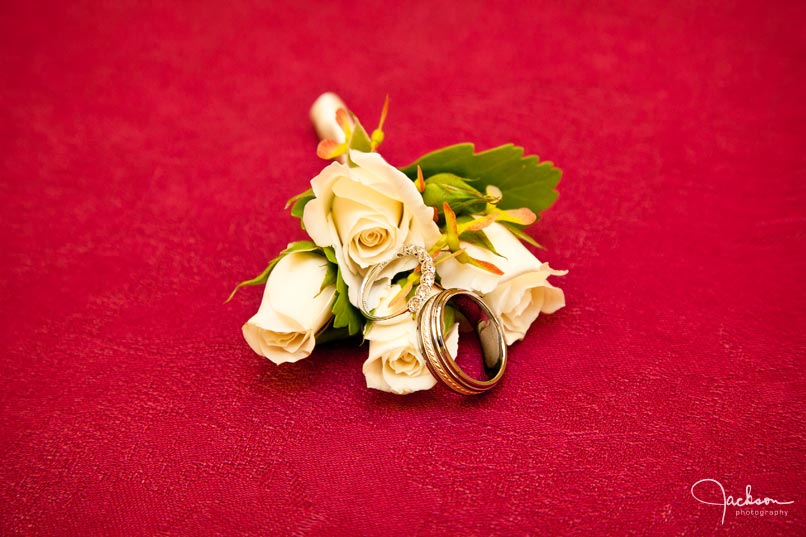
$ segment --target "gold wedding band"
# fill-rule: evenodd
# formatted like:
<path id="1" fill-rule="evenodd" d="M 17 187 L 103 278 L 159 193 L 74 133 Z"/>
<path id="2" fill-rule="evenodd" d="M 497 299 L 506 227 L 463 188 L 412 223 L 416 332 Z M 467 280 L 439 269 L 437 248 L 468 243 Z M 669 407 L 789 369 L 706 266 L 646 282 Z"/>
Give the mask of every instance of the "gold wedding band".
<path id="1" fill-rule="evenodd" d="M 384 321 L 409 312 L 417 315 L 418 346 L 429 370 L 435 377 L 460 394 L 473 395 L 484 393 L 499 382 L 506 368 L 507 350 L 503 329 L 497 317 L 480 296 L 470 291 L 455 288 L 437 291 L 433 287 L 435 283 L 435 269 L 433 260 L 426 250 L 420 246 L 406 245 L 396 254 L 397 258 L 415 256 L 420 264 L 421 280 L 415 294 L 401 310 L 384 315 L 376 315 L 369 309 L 367 304 L 371 287 L 392 260 L 382 262 L 370 268 L 362 282 L 359 291 L 359 310 L 370 321 Z M 461 369 L 447 347 L 445 340 L 444 313 L 450 302 L 454 310 L 470 323 L 479 339 L 482 356 L 482 364 L 487 380 L 473 378 Z"/>
<path id="2" fill-rule="evenodd" d="M 431 373 L 456 392 L 467 395 L 476 395 L 486 392 L 499 382 L 506 368 L 507 348 L 502 327 L 499 320 L 481 297 L 472 292 L 459 289 L 447 289 L 431 296 L 418 312 L 418 340 L 421 352 Z M 467 375 L 458 365 L 446 347 L 443 320 L 443 313 L 449 302 L 453 302 L 453 307 L 471 323 L 479 339 L 483 358 L 482 365 L 488 380 L 480 380 Z"/>

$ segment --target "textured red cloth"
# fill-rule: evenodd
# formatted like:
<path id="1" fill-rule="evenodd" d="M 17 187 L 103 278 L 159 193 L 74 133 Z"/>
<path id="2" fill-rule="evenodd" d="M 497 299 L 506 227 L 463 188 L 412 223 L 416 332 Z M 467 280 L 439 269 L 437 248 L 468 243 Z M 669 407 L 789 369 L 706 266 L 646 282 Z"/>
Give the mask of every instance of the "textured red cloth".
<path id="1" fill-rule="evenodd" d="M 0 534 L 288 534 L 333 535 L 695 534 L 768 535 L 806 532 L 804 317 L 806 162 L 804 150 L 806 46 L 803 3 L 647 3 L 454 4 L 230 5 L 139 6 L 134 3 L 4 3 L 0 24 L 0 228 L 2 320 L 0 332 Z M 473 140 L 481 150 L 512 141 L 562 167 L 559 201 L 532 230 L 552 266 L 572 271 L 555 282 L 566 290 L 568 307 L 536 321 L 524 343 L 514 345 L 504 382 L 486 397 L 462 398 L 441 387 L 405 398 L 366 389 L 361 368 L 367 349 L 346 345 L 319 349 L 304 362 L 278 367 L 253 354 L 241 337 L 241 325 L 257 310 L 262 289 L 250 288 L 222 306 L 234 283 L 258 272 L 288 241 L 305 237 L 282 204 L 321 169 L 307 107 L 325 89 L 340 93 L 367 125 L 374 126 L 386 92 L 392 97 L 382 154 L 402 166 L 430 149 Z M 736 498 L 751 484 L 753 495 L 787 501 L 787 514 L 738 513 L 696 501 L 689 488 L 705 477 L 717 480 Z M 700 493 L 716 501 L 715 488 Z"/>

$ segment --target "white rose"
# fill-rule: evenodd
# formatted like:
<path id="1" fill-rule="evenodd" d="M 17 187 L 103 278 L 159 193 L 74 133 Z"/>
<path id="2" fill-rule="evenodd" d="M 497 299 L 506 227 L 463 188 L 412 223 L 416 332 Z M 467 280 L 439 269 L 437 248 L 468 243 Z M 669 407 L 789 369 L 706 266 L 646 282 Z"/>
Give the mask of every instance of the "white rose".
<path id="1" fill-rule="evenodd" d="M 384 161 L 378 153 L 365 153 L 352 150 L 349 156 L 355 167 L 335 162 L 326 167 L 311 183 L 315 198 L 308 202 L 304 208 L 303 221 L 306 230 L 317 245 L 334 247 L 339 266 L 348 289 L 350 302 L 358 306 L 358 289 L 363 276 L 370 266 L 391 259 L 401 246 L 408 244 L 430 247 L 440 238 L 440 232 L 433 220 L 433 209 L 425 205 L 413 182 L 404 174 Z"/>
<path id="2" fill-rule="evenodd" d="M 405 314 L 388 321 L 373 322 L 365 334 L 365 339 L 369 341 L 369 355 L 363 366 L 367 387 L 397 394 L 407 394 L 417 391 L 431 389 L 437 382 L 428 369 L 418 347 L 416 322 L 411 315 Z M 458 349 L 458 323 L 451 328 L 446 337 L 446 343 L 450 352 L 455 357 Z M 389 291 L 376 312 L 384 314 L 393 309 L 388 306 L 388 300 L 400 291 L 400 285 L 389 286 Z"/>
<path id="3" fill-rule="evenodd" d="M 318 252 L 300 251 L 287 254 L 276 264 L 269 276 L 259 310 L 243 327 L 243 334 L 250 347 L 257 353 L 277 364 L 297 361 L 310 355 L 314 348 L 316 335 L 331 319 L 331 309 L 335 296 L 335 284 L 322 289 L 322 284 L 328 271 L 328 260 Z"/>
<path id="4" fill-rule="evenodd" d="M 492 263 L 503 271 L 504 275 L 497 275 L 470 265 L 461 263 L 454 259 L 448 259 L 436 266 L 444 288 L 455 287 L 472 290 L 479 293 L 502 322 L 506 341 L 508 345 L 524 338 L 529 327 L 540 313 L 552 313 L 565 306 L 565 298 L 562 290 L 553 286 L 547 280 L 548 276 L 564 276 L 568 271 L 551 269 L 547 263 L 542 263 L 510 232 L 500 224 L 494 223 L 483 230 L 501 257 L 488 250 L 468 243 L 461 244 L 472 257 Z"/>

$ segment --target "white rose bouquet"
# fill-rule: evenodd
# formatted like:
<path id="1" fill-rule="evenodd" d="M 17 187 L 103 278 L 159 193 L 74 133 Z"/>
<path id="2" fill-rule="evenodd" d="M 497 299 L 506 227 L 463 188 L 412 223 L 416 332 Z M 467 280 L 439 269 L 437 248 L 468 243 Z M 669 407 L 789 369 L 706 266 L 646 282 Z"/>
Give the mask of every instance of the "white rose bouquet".
<path id="1" fill-rule="evenodd" d="M 416 340 L 417 324 L 410 314 L 387 321 L 370 321 L 362 312 L 362 282 L 372 267 L 390 261 L 402 247 L 423 247 L 434 261 L 437 284 L 478 293 L 496 317 L 507 346 L 522 339 L 540 313 L 552 313 L 565 306 L 564 292 L 547 281 L 549 277 L 567 274 L 539 261 L 523 243 L 541 247 L 525 230 L 556 200 L 561 171 L 549 162 L 540 162 L 537 156 L 523 156 L 523 149 L 510 144 L 479 153 L 468 143 L 450 146 L 425 155 L 406 167 L 397 168 L 386 162 L 376 150 L 383 140 L 383 126 L 390 101 L 385 101 L 378 127 L 370 135 L 336 95 L 328 92 L 316 99 L 310 116 L 321 139 L 316 154 L 332 162 L 310 181 L 310 189 L 289 200 L 287 205 L 311 239 L 292 242 L 255 278 L 239 283 L 229 298 L 242 286 L 266 284 L 259 311 L 242 327 L 245 340 L 254 351 L 277 364 L 308 358 L 317 343 L 360 336 L 370 344 L 363 370 L 369 388 L 400 394 L 429 389 L 436 384 Z M 373 313 L 392 311 L 414 293 L 421 276 L 420 270 L 409 268 L 379 281 L 372 293 Z M 445 326 L 445 347 L 455 356 L 460 335 L 458 317 L 451 315 Z"/>

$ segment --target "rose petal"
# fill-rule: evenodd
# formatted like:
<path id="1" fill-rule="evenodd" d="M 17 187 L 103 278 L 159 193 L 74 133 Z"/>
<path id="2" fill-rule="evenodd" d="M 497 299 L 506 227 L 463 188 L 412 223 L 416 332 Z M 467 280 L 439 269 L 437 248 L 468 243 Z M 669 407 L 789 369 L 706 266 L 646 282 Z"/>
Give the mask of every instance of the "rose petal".
<path id="1" fill-rule="evenodd" d="M 276 363 L 295 362 L 310 355 L 315 346 L 315 335 L 332 316 L 331 307 L 335 294 L 335 285 L 321 289 L 328 267 L 326 257 L 314 252 L 291 252 L 280 259 L 269 276 L 258 312 L 242 327 L 244 338 L 254 351 Z"/>
<path id="2" fill-rule="evenodd" d="M 413 182 L 401 172 L 387 163 L 376 153 L 369 154 L 351 150 L 350 158 L 355 167 L 348 167 L 334 162 L 310 182 L 316 198 L 306 204 L 303 214 L 303 224 L 316 245 L 333 247 L 344 280 L 347 285 L 350 302 L 356 306 L 359 300 L 358 289 L 364 274 L 370 265 L 387 260 L 403 243 L 431 247 L 440 237 L 440 232 L 433 219 L 433 210 L 425 205 Z"/>
<path id="3" fill-rule="evenodd" d="M 376 189 L 347 178 L 342 178 L 333 184 L 333 193 L 335 197 L 350 200 L 363 205 L 374 212 L 384 215 L 392 225 L 398 225 L 402 216 L 403 210 L 403 203 L 393 194 L 383 193 Z"/>
<path id="4" fill-rule="evenodd" d="M 383 367 L 382 359 L 380 355 L 374 356 L 370 355 L 365 361 L 363 365 L 362 370 L 365 376 L 366 383 L 368 388 L 376 389 L 381 391 L 390 392 L 391 388 L 384 379 L 382 371 Z"/>
<path id="5" fill-rule="evenodd" d="M 388 366 L 388 363 L 384 363 L 383 374 L 383 378 L 389 386 L 392 392 L 398 394 L 403 395 L 418 391 L 430 389 L 435 386 L 437 381 L 423 364 L 419 375 L 396 375 L 391 367 Z M 410 351 L 401 351 L 404 352 L 412 352 Z"/>
<path id="6" fill-rule="evenodd" d="M 542 308 L 542 313 L 551 314 L 564 307 L 566 304 L 565 298 L 563 290 L 547 283 L 544 292 L 544 300 Z"/>
<path id="7" fill-rule="evenodd" d="M 440 238 L 440 232 L 433 220 L 433 210 L 425 204 L 413 181 L 404 174 L 384 161 L 378 153 L 365 153 L 353 150 L 350 153 L 350 159 L 360 167 L 351 169 L 365 181 L 371 182 L 376 190 L 402 202 L 406 211 L 410 212 L 412 220 L 411 229 L 417 235 L 423 238 L 421 245 L 428 247 L 434 244 Z M 370 177 L 382 177 L 384 181 L 371 180 Z"/>
<path id="8" fill-rule="evenodd" d="M 369 342 L 369 356 L 363 367 L 368 387 L 399 394 L 406 394 L 415 391 L 429 389 L 436 384 L 419 352 L 416 339 L 416 323 L 410 315 L 402 315 L 391 320 L 372 323 L 366 332 L 365 337 Z M 380 301 L 379 310 L 386 311 L 391 300 L 400 290 L 400 285 L 388 285 Z"/>
<path id="9" fill-rule="evenodd" d="M 325 257 L 313 252 L 293 252 L 283 257 L 274 268 L 265 288 L 265 294 L 273 310 L 279 315 L 283 315 L 296 320 L 308 329 L 321 326 L 329 316 L 331 304 L 335 294 L 335 286 L 332 285 L 325 289 L 320 289 L 327 272 L 328 263 Z"/>

